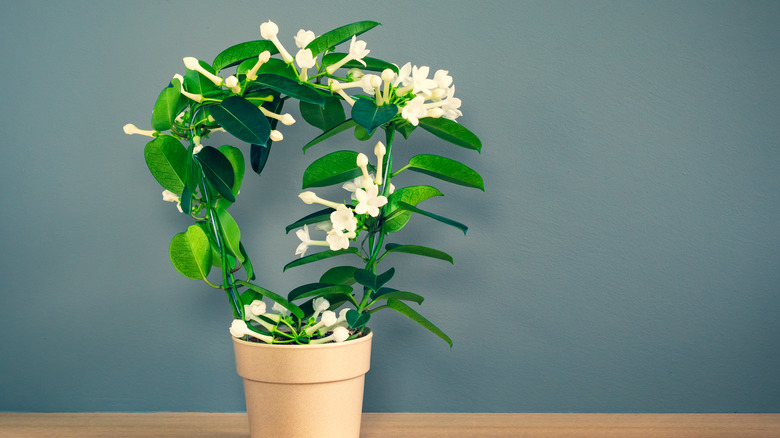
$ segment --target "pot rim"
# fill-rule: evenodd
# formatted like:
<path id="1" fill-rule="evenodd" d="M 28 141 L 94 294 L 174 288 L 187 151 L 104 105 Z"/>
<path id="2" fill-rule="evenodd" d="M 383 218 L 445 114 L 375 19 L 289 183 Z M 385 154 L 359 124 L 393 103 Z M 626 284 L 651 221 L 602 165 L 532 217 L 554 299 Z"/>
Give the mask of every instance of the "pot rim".
<path id="1" fill-rule="evenodd" d="M 297 350 L 298 349 L 318 349 L 341 348 L 348 346 L 353 346 L 360 343 L 369 341 L 373 336 L 373 332 L 370 328 L 366 328 L 366 331 L 363 336 L 355 339 L 338 343 L 313 344 L 269 344 L 258 342 L 251 342 L 236 338 L 231 336 L 233 341 L 238 344 L 253 348 L 289 349 Z"/>

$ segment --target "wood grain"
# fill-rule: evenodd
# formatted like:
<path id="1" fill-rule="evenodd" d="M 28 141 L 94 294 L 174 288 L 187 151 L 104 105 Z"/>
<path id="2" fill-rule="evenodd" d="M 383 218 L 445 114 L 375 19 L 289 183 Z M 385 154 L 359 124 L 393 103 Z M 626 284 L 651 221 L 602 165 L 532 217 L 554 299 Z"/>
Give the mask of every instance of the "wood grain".
<path id="1" fill-rule="evenodd" d="M 570 414 L 418 413 L 364 413 L 361 438 L 510 438 L 535 437 L 552 438 L 565 437 L 584 438 L 588 437 L 711 438 L 771 438 L 780 437 L 780 414 Z M 201 438 L 249 438 L 247 414 L 237 413 L 0 413 L 0 438 L 43 438 L 47 437 L 68 438 Z"/>

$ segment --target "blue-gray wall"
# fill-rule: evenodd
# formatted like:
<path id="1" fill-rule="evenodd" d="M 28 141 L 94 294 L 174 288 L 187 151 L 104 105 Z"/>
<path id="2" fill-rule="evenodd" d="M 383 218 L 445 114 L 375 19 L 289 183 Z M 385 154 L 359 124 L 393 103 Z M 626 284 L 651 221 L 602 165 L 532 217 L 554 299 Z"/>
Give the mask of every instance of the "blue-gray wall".
<path id="1" fill-rule="evenodd" d="M 463 123 L 483 138 L 483 154 L 451 147 L 422 132 L 396 146 L 401 157 L 424 151 L 461 159 L 485 175 L 487 193 L 437 183 L 447 197 L 429 201 L 428 208 L 470 225 L 468 236 L 418 217 L 401 240 L 440 248 L 455 256 L 456 265 L 396 256 L 397 286 L 426 295 L 421 311 L 453 337 L 454 349 L 396 313 L 376 313 L 373 365 L 366 384 L 366 411 L 607 412 L 780 412 L 780 143 L 780 2 L 471 1 L 435 2 L 400 0 L 390 2 L 136 1 L 5 1 L 0 6 L 0 139 L 0 246 L 0 411 L 238 411 L 244 408 L 241 382 L 235 373 L 228 327 L 231 319 L 224 296 L 177 274 L 167 260 L 168 241 L 189 222 L 159 198 L 161 190 L 149 175 L 142 158 L 143 138 L 121 133 L 125 122 L 146 126 L 156 95 L 189 55 L 208 60 L 229 44 L 259 38 L 258 23 L 273 18 L 287 42 L 301 26 L 319 32 L 353 21 L 372 18 L 384 24 L 364 36 L 374 57 L 450 70 L 463 103 Z M 284 131 L 286 139 L 276 146 L 263 177 L 248 176 L 234 211 L 265 286 L 281 292 L 317 278 L 325 267 L 300 268 L 281 274 L 282 266 L 292 259 L 297 239 L 282 226 L 312 210 L 296 199 L 304 166 L 327 151 L 361 146 L 344 137 L 301 155 L 301 146 L 317 132 L 301 123 Z"/>

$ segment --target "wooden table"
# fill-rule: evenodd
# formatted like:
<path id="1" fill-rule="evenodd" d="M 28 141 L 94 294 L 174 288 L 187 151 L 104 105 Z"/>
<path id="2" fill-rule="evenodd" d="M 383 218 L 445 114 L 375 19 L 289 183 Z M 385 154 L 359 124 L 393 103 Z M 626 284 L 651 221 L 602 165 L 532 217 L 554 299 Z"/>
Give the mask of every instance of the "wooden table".
<path id="1" fill-rule="evenodd" d="M 600 437 L 618 437 L 623 438 L 644 437 L 773 438 L 780 437 L 780 414 L 554 414 L 428 413 L 364 413 L 361 438 L 439 438 Z M 141 438 L 150 437 L 173 438 L 245 438 L 249 436 L 246 414 L 235 413 L 0 413 L 0 438 L 39 438 L 46 437 L 69 438 Z"/>

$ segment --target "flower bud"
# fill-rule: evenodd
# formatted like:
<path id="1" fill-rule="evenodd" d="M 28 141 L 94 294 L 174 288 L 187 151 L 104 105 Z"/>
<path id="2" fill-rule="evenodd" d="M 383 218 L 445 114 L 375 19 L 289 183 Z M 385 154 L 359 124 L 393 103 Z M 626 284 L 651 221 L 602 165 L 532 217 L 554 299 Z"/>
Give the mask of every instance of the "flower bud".
<path id="1" fill-rule="evenodd" d="M 283 132 L 281 132 L 277 130 L 272 130 L 270 134 L 270 140 L 276 142 L 282 141 L 284 137 L 282 133 Z"/>
<path id="2" fill-rule="evenodd" d="M 273 22 L 269 20 L 269 21 L 265 22 L 260 25 L 260 30 L 261 36 L 265 39 L 269 40 L 277 36 L 279 30 L 277 25 Z"/>
<path id="3" fill-rule="evenodd" d="M 348 329 L 342 326 L 338 326 L 340 327 L 336 327 L 333 331 L 333 338 L 334 342 L 338 342 L 337 343 L 346 341 L 349 337 L 349 333 Z"/>
<path id="4" fill-rule="evenodd" d="M 249 306 L 250 311 L 251 311 L 254 315 L 259 316 L 263 314 L 266 313 L 267 308 L 266 303 L 260 300 L 254 300 Z"/>

